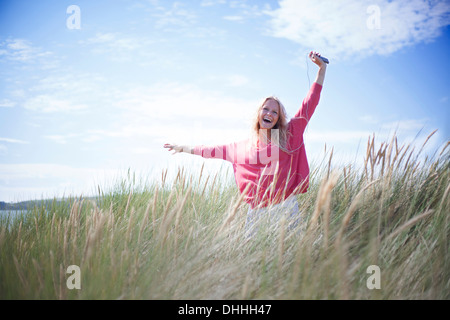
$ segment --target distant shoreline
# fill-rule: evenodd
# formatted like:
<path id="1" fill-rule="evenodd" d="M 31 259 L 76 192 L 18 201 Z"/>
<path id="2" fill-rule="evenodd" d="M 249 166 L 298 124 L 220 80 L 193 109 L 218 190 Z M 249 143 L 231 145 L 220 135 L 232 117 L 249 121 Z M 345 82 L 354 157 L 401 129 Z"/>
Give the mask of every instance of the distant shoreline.
<path id="1" fill-rule="evenodd" d="M 36 207 L 37 206 L 41 207 L 56 202 L 63 202 L 68 200 L 67 198 L 63 199 L 48 199 L 34 200 L 30 200 L 12 203 L 4 202 L 5 201 L 0 201 L 0 211 L 12 211 L 10 210 L 18 211 L 23 210 L 23 211 L 31 209 Z M 84 199 L 88 198 L 92 199 L 92 197 L 83 197 Z"/>
<path id="2" fill-rule="evenodd" d="M 0 209 L 1 211 L 18 210 L 26 210 L 31 207 L 36 205 L 35 204 L 38 202 L 43 202 L 41 201 L 26 201 L 14 203 L 9 203 L 1 201 L 0 202 Z"/>

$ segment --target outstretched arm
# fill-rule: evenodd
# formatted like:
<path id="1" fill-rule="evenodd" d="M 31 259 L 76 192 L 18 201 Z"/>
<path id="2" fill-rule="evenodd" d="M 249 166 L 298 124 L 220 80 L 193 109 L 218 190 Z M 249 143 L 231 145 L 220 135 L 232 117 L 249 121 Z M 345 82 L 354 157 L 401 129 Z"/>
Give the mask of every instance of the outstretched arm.
<path id="1" fill-rule="evenodd" d="M 182 152 L 200 156 L 207 159 L 220 159 L 235 163 L 240 156 L 237 155 L 237 150 L 245 150 L 246 144 L 246 140 L 240 142 L 221 145 L 211 146 L 198 145 L 193 147 L 184 145 L 169 144 L 165 144 L 164 147 L 170 151 L 173 151 L 173 154 L 180 153 Z"/>
<path id="2" fill-rule="evenodd" d="M 194 149 L 192 147 L 184 145 L 168 144 L 164 144 L 164 148 L 170 149 L 167 151 L 174 151 L 173 154 L 179 153 L 183 152 L 192 154 L 194 153 Z"/>
<path id="3" fill-rule="evenodd" d="M 321 59 L 320 58 L 320 54 L 314 51 L 311 51 L 309 54 L 309 58 L 310 58 L 312 62 L 319 66 L 319 68 L 315 82 L 323 86 L 324 81 L 326 72 L 327 64 Z"/>

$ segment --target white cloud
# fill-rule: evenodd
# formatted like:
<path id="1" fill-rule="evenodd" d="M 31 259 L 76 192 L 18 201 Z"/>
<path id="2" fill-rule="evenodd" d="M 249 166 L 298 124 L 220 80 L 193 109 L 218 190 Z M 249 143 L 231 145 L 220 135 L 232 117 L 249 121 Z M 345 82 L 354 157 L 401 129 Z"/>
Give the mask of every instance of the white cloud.
<path id="1" fill-rule="evenodd" d="M 43 92 L 55 94 L 55 93 L 60 94 L 66 97 L 69 96 L 80 96 L 95 93 L 102 88 L 99 86 L 105 82 L 105 78 L 97 74 L 89 73 L 72 73 L 68 72 L 48 76 L 42 78 L 38 81 L 30 88 L 30 92 Z"/>
<path id="2" fill-rule="evenodd" d="M 16 201 L 45 198 L 49 197 L 90 195 L 88 193 L 94 190 L 96 180 L 104 180 L 117 175 L 117 171 L 106 169 L 84 168 L 79 168 L 66 165 L 47 163 L 42 164 L 26 163 L 24 164 L 0 164 L 0 193 L 2 197 L 2 201 Z"/>
<path id="3" fill-rule="evenodd" d="M 156 34 L 148 34 L 142 35 L 114 32 L 104 33 L 100 32 L 85 40 L 80 40 L 79 44 L 85 47 L 95 55 L 99 55 L 110 61 L 124 63 L 131 63 L 135 65 L 142 66 L 157 65 L 159 66 L 163 64 L 171 66 L 175 63 L 166 57 L 161 57 L 156 54 L 157 51 L 156 46 L 166 42 L 168 40 L 161 35 L 161 31 Z"/>
<path id="4" fill-rule="evenodd" d="M 430 121 L 427 119 L 402 119 L 404 120 L 395 121 L 387 123 L 382 124 L 382 128 L 388 130 L 393 130 L 397 132 L 402 133 L 416 134 L 421 130 L 427 127 L 428 122 Z"/>
<path id="5" fill-rule="evenodd" d="M 162 143 L 197 144 L 222 143 L 245 139 L 250 134 L 249 123 L 260 101 L 247 100 L 225 95 L 219 92 L 205 90 L 193 85 L 174 83 L 158 83 L 151 86 L 133 86 L 129 89 L 123 88 L 115 90 L 110 107 L 114 114 L 109 122 L 100 122 L 96 128 L 83 128 L 76 134 L 58 134 L 45 137 L 59 143 L 65 143 L 74 139 L 80 139 L 85 142 L 93 142 L 109 140 L 114 140 L 114 145 L 120 148 L 126 148 L 131 152 L 143 154 L 148 152 L 150 147 L 162 147 Z"/>
<path id="6" fill-rule="evenodd" d="M 225 4 L 226 2 L 226 0 L 202 0 L 201 4 L 199 4 L 203 7 L 205 7 L 214 6 L 220 4 Z"/>
<path id="7" fill-rule="evenodd" d="M 17 139 L 5 138 L 0 137 L 0 141 L 3 141 L 8 143 L 23 144 L 28 144 L 29 142 Z"/>
<path id="8" fill-rule="evenodd" d="M 34 60 L 35 57 L 42 54 L 38 49 L 33 47 L 29 41 L 22 39 L 8 39 L 1 44 L 2 48 L 1 55 L 3 55 L 10 60 L 23 61 L 27 61 Z"/>
<path id="9" fill-rule="evenodd" d="M 60 112 L 66 112 L 70 111 L 87 109 L 89 107 L 84 104 L 78 104 L 66 99 L 62 99 L 52 95 L 42 94 L 44 95 L 38 95 L 34 97 L 27 99 L 24 104 L 25 108 L 32 111 L 45 113 Z"/>
<path id="10" fill-rule="evenodd" d="M 41 79 L 31 86 L 28 91 L 28 97 L 23 98 L 23 104 L 24 108 L 35 112 L 44 113 L 67 112 L 86 110 L 100 100 L 105 101 L 107 94 L 102 86 L 104 82 L 104 78 L 95 74 L 83 74 L 67 73 L 65 74 L 52 75 Z"/>
<path id="11" fill-rule="evenodd" d="M 355 160 L 362 161 L 365 155 L 368 139 L 375 137 L 377 148 L 383 143 L 390 143 L 395 135 L 399 147 L 403 145 L 413 145 L 418 151 L 422 146 L 426 139 L 436 128 L 430 127 L 430 119 L 405 119 L 388 122 L 379 121 L 373 116 L 368 115 L 360 118 L 367 123 L 367 128 L 363 130 L 321 130 L 307 131 L 304 137 L 307 150 L 309 156 L 316 161 L 321 161 L 323 157 L 324 145 L 329 152 L 333 147 L 334 157 L 342 163 L 350 163 Z M 442 135 L 438 130 L 423 149 L 423 154 L 432 155 L 443 141 Z"/>
<path id="12" fill-rule="evenodd" d="M 279 3 L 279 9 L 265 11 L 271 18 L 268 33 L 275 37 L 285 38 L 299 44 L 305 49 L 319 51 L 335 59 L 341 59 L 356 56 L 364 56 L 376 54 L 386 55 L 395 52 L 403 47 L 434 39 L 440 35 L 442 28 L 450 24 L 450 3 L 446 1 L 404 0 L 391 1 L 387 0 L 352 0 L 338 1 L 330 0 L 316 1 L 310 0 L 306 1 L 284 0 Z"/>
<path id="13" fill-rule="evenodd" d="M 323 131 L 309 132 L 305 133 L 305 139 L 312 142 L 326 142 L 331 144 L 334 143 L 349 143 L 354 144 L 354 142 L 363 139 L 367 139 L 373 132 L 367 130 L 363 131 Z"/>
<path id="14" fill-rule="evenodd" d="M 16 103 L 15 102 L 8 99 L 3 99 L 1 100 L 0 101 L 0 107 L 11 108 L 11 107 L 15 107 Z"/>
<path id="15" fill-rule="evenodd" d="M 119 33 L 98 33 L 86 40 L 81 40 L 79 45 L 87 46 L 90 48 L 91 52 L 95 54 L 104 55 L 109 60 L 117 62 L 126 62 L 135 61 L 137 57 L 148 56 L 149 53 L 148 46 L 153 42 L 149 39 L 142 37 L 126 35 Z"/>
<path id="16" fill-rule="evenodd" d="M 141 48 L 148 43 L 148 39 L 141 38 L 128 36 L 117 33 L 98 33 L 94 36 L 86 40 L 80 41 L 80 44 L 87 44 L 100 45 L 94 49 L 99 52 L 105 52 L 112 53 L 118 50 L 128 52 L 137 50 Z"/>
<path id="17" fill-rule="evenodd" d="M 366 140 L 374 134 L 381 139 L 387 139 L 394 134 L 398 136 L 408 137 L 417 135 L 423 129 L 428 130 L 426 124 L 430 122 L 426 119 L 405 119 L 386 123 L 378 121 L 372 116 L 363 117 L 364 121 L 370 125 L 370 129 L 362 130 L 333 130 L 309 131 L 305 133 L 305 139 L 312 142 L 326 142 L 331 144 L 336 143 L 354 144 L 357 140 Z M 432 131 L 424 133 L 430 133 Z"/>
<path id="18" fill-rule="evenodd" d="M 79 142 L 92 143 L 114 141 L 114 145 L 120 148 L 128 148 L 133 152 L 142 153 L 151 146 L 160 145 L 166 142 L 195 144 L 208 143 L 221 143 L 244 139 L 250 134 L 250 121 L 260 101 L 256 100 L 248 100 L 227 95 L 218 91 L 209 91 L 190 84 L 170 83 L 157 83 L 150 86 L 130 86 L 130 88 L 117 88 L 111 91 L 111 101 L 108 105 L 108 109 L 112 116 L 108 117 L 108 121 L 98 121 L 95 128 L 82 125 L 78 128 L 78 132 L 60 132 L 45 135 L 44 138 L 59 144 L 65 144 Z M 53 100 L 50 96 L 43 98 L 39 96 L 28 100 L 24 107 L 41 112 L 74 111 L 77 105 L 72 105 L 67 101 Z M 245 82 L 244 79 L 232 77 L 230 85 Z"/>
<path id="19" fill-rule="evenodd" d="M 155 25 L 157 29 L 171 30 L 175 31 L 179 28 L 184 28 L 193 26 L 197 21 L 198 17 L 194 11 L 187 9 L 185 4 L 178 2 L 174 2 L 170 8 L 157 8 L 158 12 L 153 14 L 155 21 Z"/>
<path id="20" fill-rule="evenodd" d="M 365 123 L 370 124 L 378 124 L 379 122 L 379 118 L 377 116 L 369 114 L 365 115 L 364 115 L 360 117 L 359 116 L 359 120 Z"/>
<path id="21" fill-rule="evenodd" d="M 10 62 L 17 62 L 31 64 L 37 64 L 38 68 L 45 69 L 53 68 L 57 66 L 59 62 L 54 56 L 52 52 L 48 51 L 44 51 L 42 48 L 34 46 L 29 40 L 17 38 L 13 39 L 10 38 L 0 42 L 0 59 L 4 59 Z"/>
<path id="22" fill-rule="evenodd" d="M 223 19 L 226 20 L 231 21 L 235 21 L 239 22 L 243 21 L 244 18 L 242 16 L 234 15 L 232 16 L 224 16 Z"/>
<path id="23" fill-rule="evenodd" d="M 246 76 L 242 75 L 236 74 L 227 77 L 228 83 L 229 86 L 234 87 L 240 87 L 248 84 L 249 83 L 249 79 Z"/>
<path id="24" fill-rule="evenodd" d="M 79 136 L 78 134 L 67 134 L 65 135 L 47 135 L 43 137 L 50 140 L 51 140 L 59 144 L 67 144 L 68 141 L 72 138 Z"/>
<path id="25" fill-rule="evenodd" d="M 132 148 L 131 152 L 134 154 L 139 155 L 150 155 L 156 151 L 152 148 L 146 147 L 135 147 L 137 148 Z"/>
<path id="26" fill-rule="evenodd" d="M 174 120 L 189 119 L 189 121 L 197 119 L 220 119 L 223 121 L 228 121 L 246 118 L 251 115 L 257 106 L 257 102 L 227 96 L 219 92 L 209 91 L 201 89 L 196 86 L 188 84 L 170 83 L 159 83 L 152 86 L 146 86 L 136 87 L 121 93 L 117 96 L 115 106 L 128 111 L 127 115 L 133 119 L 139 118 L 149 124 L 161 120 Z M 244 80 L 240 77 L 238 80 L 242 83 Z"/>

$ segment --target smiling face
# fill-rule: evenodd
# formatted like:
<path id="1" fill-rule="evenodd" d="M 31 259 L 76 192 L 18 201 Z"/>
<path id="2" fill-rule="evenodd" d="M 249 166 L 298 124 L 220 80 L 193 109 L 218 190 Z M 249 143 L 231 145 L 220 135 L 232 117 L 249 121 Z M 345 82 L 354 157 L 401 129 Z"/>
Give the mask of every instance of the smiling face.
<path id="1" fill-rule="evenodd" d="M 277 101 L 273 99 L 267 99 L 262 106 L 259 113 L 259 124 L 261 129 L 270 129 L 274 128 L 278 121 L 279 117 L 280 109 L 279 105 Z"/>

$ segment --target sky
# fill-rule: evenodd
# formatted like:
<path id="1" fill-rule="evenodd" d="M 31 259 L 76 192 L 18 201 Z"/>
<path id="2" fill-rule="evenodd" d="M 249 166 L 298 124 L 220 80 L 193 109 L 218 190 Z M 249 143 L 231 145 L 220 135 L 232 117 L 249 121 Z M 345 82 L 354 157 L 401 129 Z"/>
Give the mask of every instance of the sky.
<path id="1" fill-rule="evenodd" d="M 275 95 L 282 101 L 290 117 L 298 110 L 317 74 L 317 66 L 306 58 L 311 49 L 330 59 L 320 102 L 303 136 L 310 163 L 318 163 L 333 150 L 333 163 L 346 165 L 363 162 L 368 138 L 374 135 L 377 143 L 389 140 L 395 132 L 400 143 L 421 144 L 430 133 L 437 130 L 424 151 L 432 153 L 449 141 L 450 73 L 450 1 L 396 0 L 314 0 L 256 0 L 192 0 L 188 1 L 152 0 L 46 0 L 34 1 L 0 1 L 0 201 L 13 202 L 35 199 L 88 195 L 110 188 L 129 172 L 133 172 L 142 179 L 159 179 L 163 169 L 172 174 L 182 167 L 195 174 L 204 163 L 208 172 L 230 169 L 230 165 L 220 160 L 205 160 L 197 156 L 182 154 L 173 155 L 162 147 L 164 143 L 216 145 L 245 139 L 249 135 L 251 120 L 260 102 L 267 96 Z"/>

